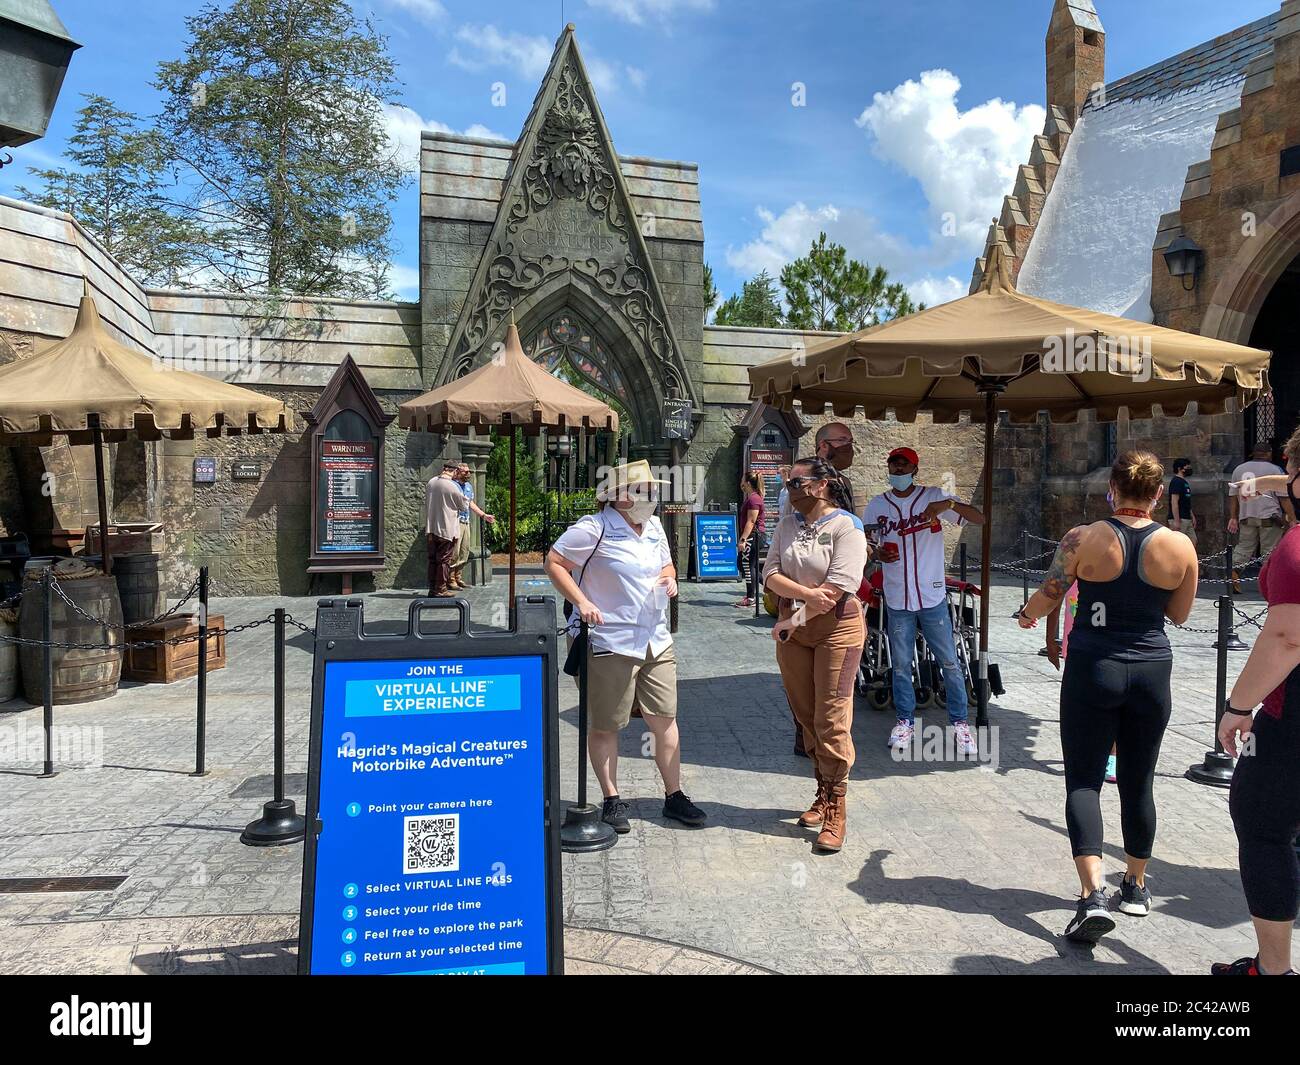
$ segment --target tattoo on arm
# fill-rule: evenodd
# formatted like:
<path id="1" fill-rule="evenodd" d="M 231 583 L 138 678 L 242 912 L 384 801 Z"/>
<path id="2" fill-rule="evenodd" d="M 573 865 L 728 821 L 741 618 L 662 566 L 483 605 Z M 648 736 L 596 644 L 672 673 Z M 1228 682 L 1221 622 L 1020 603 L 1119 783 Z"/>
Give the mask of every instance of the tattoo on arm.
<path id="1" fill-rule="evenodd" d="M 1068 532 L 1059 544 L 1041 589 L 1049 599 L 1058 600 L 1064 597 L 1074 579 L 1076 555 L 1086 527 L 1076 527 Z"/>

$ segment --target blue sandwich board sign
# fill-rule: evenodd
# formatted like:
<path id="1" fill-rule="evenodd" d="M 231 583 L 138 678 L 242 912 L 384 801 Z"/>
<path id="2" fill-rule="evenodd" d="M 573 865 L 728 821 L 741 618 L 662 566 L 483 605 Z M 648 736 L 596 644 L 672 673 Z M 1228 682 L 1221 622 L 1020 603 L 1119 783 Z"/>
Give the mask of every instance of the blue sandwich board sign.
<path id="1" fill-rule="evenodd" d="M 695 513 L 693 517 L 697 580 L 701 581 L 718 580 L 734 580 L 738 577 L 737 538 L 736 514 L 727 513 Z"/>
<path id="2" fill-rule="evenodd" d="M 310 747 L 307 824 L 301 907 L 299 973 L 340 975 L 527 975 L 563 971 L 560 896 L 556 630 L 552 597 L 520 596 L 514 632 L 469 631 L 467 604 L 461 600 L 420 600 L 412 605 L 404 634 L 365 633 L 361 600 L 321 600 L 318 610 Z M 437 613 L 455 609 L 458 623 L 449 627 Z"/>

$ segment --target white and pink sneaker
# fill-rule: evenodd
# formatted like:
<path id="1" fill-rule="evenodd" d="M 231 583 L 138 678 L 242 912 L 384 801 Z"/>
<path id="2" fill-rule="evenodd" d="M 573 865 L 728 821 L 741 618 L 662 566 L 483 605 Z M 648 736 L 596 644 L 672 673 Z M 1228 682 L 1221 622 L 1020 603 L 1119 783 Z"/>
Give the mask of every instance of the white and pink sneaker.
<path id="1" fill-rule="evenodd" d="M 889 747 L 897 749 L 905 749 L 911 745 L 914 734 L 914 725 L 900 718 L 891 732 L 888 742 Z"/>
<path id="2" fill-rule="evenodd" d="M 963 721 L 954 724 L 953 729 L 956 741 L 956 753 L 966 756 L 978 756 L 978 747 L 976 741 L 967 722 Z"/>

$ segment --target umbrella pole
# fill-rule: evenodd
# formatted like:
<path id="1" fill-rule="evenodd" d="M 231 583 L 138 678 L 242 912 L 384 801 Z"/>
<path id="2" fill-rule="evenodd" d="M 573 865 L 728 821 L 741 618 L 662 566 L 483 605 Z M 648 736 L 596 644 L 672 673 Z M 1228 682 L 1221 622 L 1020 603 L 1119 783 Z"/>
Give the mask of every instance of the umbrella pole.
<path id="1" fill-rule="evenodd" d="M 510 629 L 514 628 L 516 563 L 516 437 L 515 428 L 512 423 L 509 428 L 510 436 L 510 509 L 509 552 L 508 601 L 508 615 L 510 622 Z"/>
<path id="2" fill-rule="evenodd" d="M 992 506 L 992 484 L 994 433 L 996 418 L 996 393 L 992 388 L 984 391 L 985 401 L 985 419 L 983 477 L 984 482 L 983 505 L 984 522 L 981 527 L 981 600 L 976 726 L 983 727 L 988 725 L 989 684 L 988 679 L 988 641 L 990 610 L 990 581 Z"/>
<path id="3" fill-rule="evenodd" d="M 109 532 L 107 516 L 106 485 L 103 452 L 103 438 L 99 415 L 95 414 L 90 416 L 93 435 L 98 509 L 101 538 L 101 549 L 102 567 L 106 575 L 112 575 L 112 562 L 109 541 Z"/>

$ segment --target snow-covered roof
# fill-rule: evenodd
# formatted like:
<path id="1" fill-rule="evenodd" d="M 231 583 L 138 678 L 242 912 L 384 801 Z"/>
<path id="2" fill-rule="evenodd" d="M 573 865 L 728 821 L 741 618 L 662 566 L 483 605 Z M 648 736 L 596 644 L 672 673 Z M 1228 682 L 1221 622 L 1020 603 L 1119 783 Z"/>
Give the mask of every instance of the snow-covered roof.
<path id="1" fill-rule="evenodd" d="M 1209 158 L 1219 114 L 1237 107 L 1250 65 L 1271 52 L 1278 14 L 1274 14 L 1106 85 L 1104 94 L 1089 98 L 1068 142 L 1019 273 L 1016 286 L 1024 292 L 1061 302 L 1150 322 L 1151 249 L 1163 214 L 1178 209 L 1189 166 Z"/>

